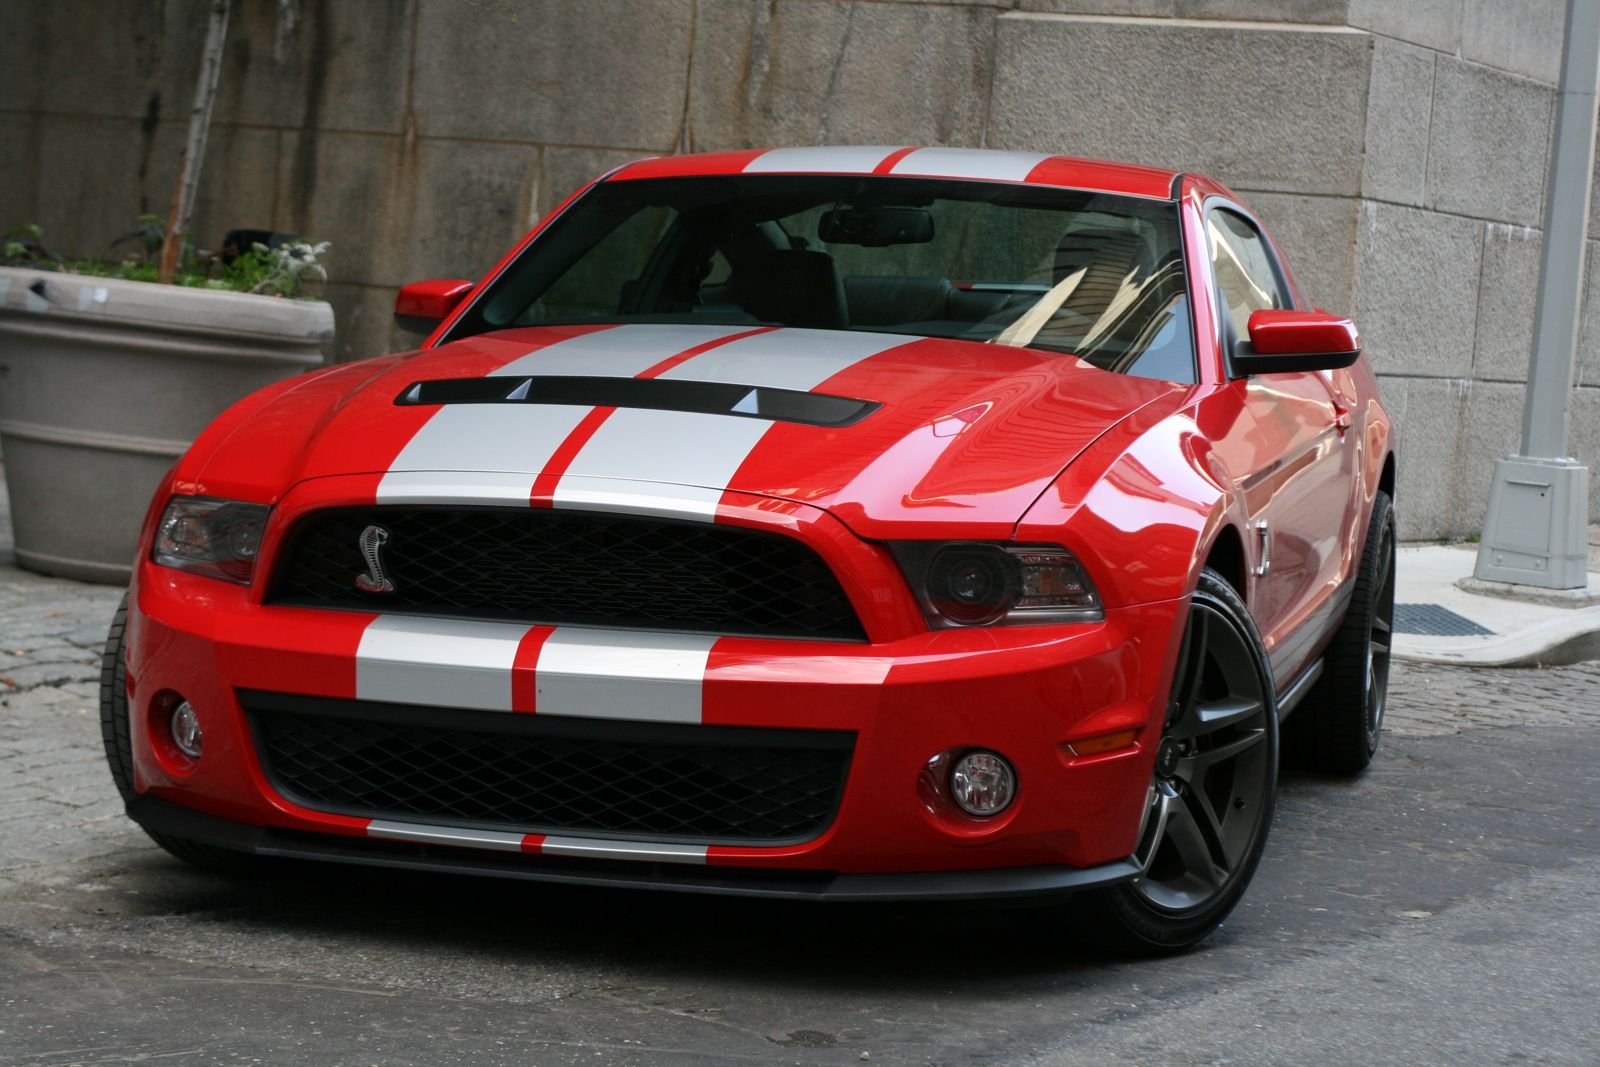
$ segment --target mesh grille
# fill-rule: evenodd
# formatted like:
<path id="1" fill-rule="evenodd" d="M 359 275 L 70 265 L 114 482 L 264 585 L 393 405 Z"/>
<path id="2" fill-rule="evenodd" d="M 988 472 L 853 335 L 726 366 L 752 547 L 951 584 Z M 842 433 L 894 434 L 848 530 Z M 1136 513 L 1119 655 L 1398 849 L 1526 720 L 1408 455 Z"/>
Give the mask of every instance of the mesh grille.
<path id="1" fill-rule="evenodd" d="M 503 829 L 770 844 L 809 840 L 828 826 L 838 805 L 855 739 L 852 733 L 557 719 L 241 692 L 240 700 L 251 716 L 264 769 L 283 795 L 308 808 L 345 814 Z"/>
<path id="2" fill-rule="evenodd" d="M 532 508 L 385 508 L 331 509 L 307 516 L 291 532 L 267 600 L 275 603 L 559 624 L 603 625 L 740 634 L 864 639 L 859 620 L 833 573 L 811 549 L 792 538 L 729 526 Z M 368 572 L 360 547 L 361 532 L 371 524 L 388 531 L 381 560 L 394 592 L 375 594 L 358 591 L 354 578 Z"/>

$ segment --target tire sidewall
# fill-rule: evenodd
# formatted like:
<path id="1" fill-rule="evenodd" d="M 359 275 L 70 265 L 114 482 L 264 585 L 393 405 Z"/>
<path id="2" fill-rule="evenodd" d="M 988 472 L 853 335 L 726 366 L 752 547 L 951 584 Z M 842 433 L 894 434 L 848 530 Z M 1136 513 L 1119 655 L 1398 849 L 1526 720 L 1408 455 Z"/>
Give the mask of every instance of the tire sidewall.
<path id="1" fill-rule="evenodd" d="M 1369 759 L 1378 749 L 1386 704 L 1387 677 L 1378 708 L 1379 714 L 1374 721 L 1370 652 L 1375 621 L 1383 596 L 1383 590 L 1378 583 L 1378 577 L 1386 556 L 1391 574 L 1396 564 L 1396 530 L 1392 503 L 1387 494 L 1380 490 L 1375 495 L 1359 579 L 1367 594 L 1361 607 L 1360 631 L 1364 641 L 1362 652 L 1365 661 L 1360 697 L 1364 739 Z"/>

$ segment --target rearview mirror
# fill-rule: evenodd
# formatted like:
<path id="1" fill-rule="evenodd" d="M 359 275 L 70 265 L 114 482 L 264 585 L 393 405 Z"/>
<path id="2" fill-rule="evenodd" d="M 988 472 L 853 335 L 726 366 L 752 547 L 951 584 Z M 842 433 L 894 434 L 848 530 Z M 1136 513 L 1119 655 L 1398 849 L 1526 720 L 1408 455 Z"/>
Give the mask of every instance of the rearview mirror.
<path id="1" fill-rule="evenodd" d="M 849 244 L 870 247 L 926 243 L 934 237 L 934 222 L 930 212 L 922 208 L 889 206 L 843 208 L 827 211 L 819 218 L 818 239 L 829 244 Z"/>
<path id="2" fill-rule="evenodd" d="M 1233 370 L 1240 374 L 1316 371 L 1349 367 L 1361 354 L 1360 337 L 1354 325 L 1348 318 L 1319 310 L 1264 309 L 1253 312 L 1248 321 L 1249 340 L 1238 342 L 1232 355 Z"/>
<path id="3" fill-rule="evenodd" d="M 394 312 L 395 323 L 404 331 L 426 335 L 432 333 L 444 319 L 450 315 L 475 286 L 474 282 L 462 279 L 436 279 L 409 283 L 401 287 L 396 297 Z"/>

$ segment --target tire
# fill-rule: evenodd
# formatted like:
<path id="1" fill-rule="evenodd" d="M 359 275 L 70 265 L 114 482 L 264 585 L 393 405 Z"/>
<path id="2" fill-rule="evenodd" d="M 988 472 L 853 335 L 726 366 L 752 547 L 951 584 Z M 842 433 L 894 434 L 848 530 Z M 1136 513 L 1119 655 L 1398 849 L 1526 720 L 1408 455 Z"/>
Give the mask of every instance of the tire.
<path id="1" fill-rule="evenodd" d="M 1277 784 L 1278 748 L 1277 711 L 1269 664 L 1258 632 L 1242 599 L 1219 573 L 1205 569 L 1192 598 L 1137 851 L 1145 873 L 1138 879 L 1093 892 L 1086 904 L 1101 919 L 1102 939 L 1115 949 L 1144 955 L 1168 953 L 1189 948 L 1211 934 L 1239 902 L 1258 865 L 1271 824 Z"/>
<path id="2" fill-rule="evenodd" d="M 125 805 L 132 802 L 137 795 L 134 786 L 129 713 L 126 679 L 126 627 L 129 598 L 125 594 L 112 620 L 102 657 L 100 680 L 100 720 L 102 739 L 111 777 Z M 171 855 L 194 866 L 217 873 L 259 875 L 267 869 L 266 861 L 253 856 L 146 830 L 146 835 Z"/>
<path id="3" fill-rule="evenodd" d="M 1285 725 L 1287 751 L 1297 765 L 1322 772 L 1356 774 L 1367 768 L 1378 748 L 1387 696 L 1395 587 L 1395 518 L 1388 493 L 1376 492 L 1350 605 L 1324 656 L 1324 673 Z"/>
<path id="4" fill-rule="evenodd" d="M 99 695 L 100 701 L 100 725 L 105 754 L 112 778 L 125 805 L 136 796 L 133 783 L 130 729 L 127 699 L 125 651 L 128 598 L 125 592 L 112 620 L 101 662 Z"/>

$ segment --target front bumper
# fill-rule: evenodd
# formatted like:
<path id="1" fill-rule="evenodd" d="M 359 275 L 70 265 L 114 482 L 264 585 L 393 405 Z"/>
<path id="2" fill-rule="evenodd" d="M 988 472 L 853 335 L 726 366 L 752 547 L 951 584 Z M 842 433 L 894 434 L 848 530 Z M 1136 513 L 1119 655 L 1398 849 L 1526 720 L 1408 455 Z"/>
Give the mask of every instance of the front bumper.
<path id="1" fill-rule="evenodd" d="M 998 895 L 1066 891 L 1129 877 L 1183 615 L 1181 600 L 1108 609 L 1103 623 L 929 631 L 910 621 L 916 613 L 854 538 L 825 533 L 825 515 L 806 536 L 846 546 L 822 549 L 857 598 L 873 640 L 861 643 L 741 637 L 705 638 L 699 649 L 682 635 L 482 624 L 262 604 L 259 591 L 144 563 L 135 571 L 128 631 L 129 698 L 136 798 L 129 814 L 152 830 L 257 853 L 567 881 L 833 899 Z M 625 834 L 527 826 L 452 825 L 449 820 L 317 810 L 286 797 L 265 770 L 240 694 L 253 691 L 335 701 L 373 701 L 472 711 L 647 719 L 713 726 L 844 732 L 854 738 L 848 774 L 831 823 L 808 840 L 771 844 L 630 838 Z M 970 819 L 927 785 L 930 759 L 972 748 L 997 750 L 1016 767 L 1020 784 L 1015 802 L 992 820 Z M 202 759 L 189 762 L 163 741 L 164 713 L 179 696 L 199 710 L 206 742 Z M 1072 743 L 1131 730 L 1135 740 L 1093 755 L 1076 755 Z"/>

